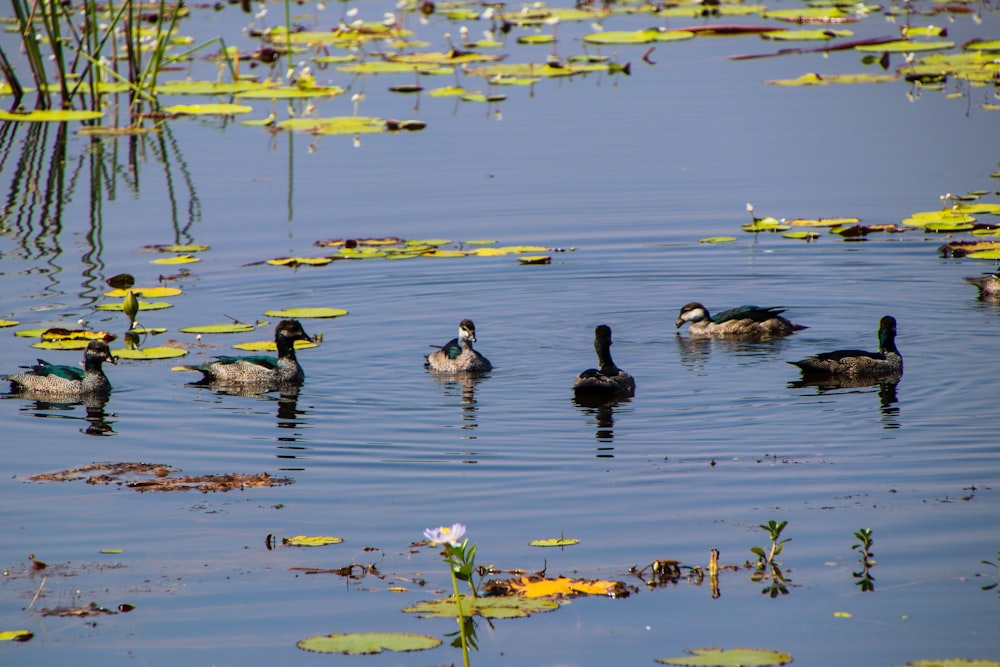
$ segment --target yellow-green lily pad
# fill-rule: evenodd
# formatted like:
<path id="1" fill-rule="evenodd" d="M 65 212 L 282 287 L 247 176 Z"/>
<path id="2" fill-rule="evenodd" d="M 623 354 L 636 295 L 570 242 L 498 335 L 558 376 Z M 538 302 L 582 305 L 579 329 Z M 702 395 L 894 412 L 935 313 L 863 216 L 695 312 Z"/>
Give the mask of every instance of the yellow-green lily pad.
<path id="1" fill-rule="evenodd" d="M 847 13 L 835 7 L 803 7 L 788 9 L 768 10 L 763 14 L 764 18 L 796 23 L 838 23 L 849 17 Z"/>
<path id="2" fill-rule="evenodd" d="M 185 254 L 172 257 L 153 260 L 151 263 L 163 265 L 176 265 L 200 262 L 202 259 L 190 255 Z"/>
<path id="3" fill-rule="evenodd" d="M 19 321 L 0 319 L 0 328 L 5 328 L 18 325 Z"/>
<path id="4" fill-rule="evenodd" d="M 4 111 L 0 111 L 0 120 L 6 121 L 23 122 L 60 122 L 93 120 L 103 117 L 104 113 L 96 111 L 72 110 L 35 110 L 30 112 L 22 113 Z"/>
<path id="5" fill-rule="evenodd" d="M 30 640 L 33 636 L 33 632 L 26 630 L 11 630 L 9 631 L 0 631 L 0 641 L 18 641 L 22 642 Z"/>
<path id="6" fill-rule="evenodd" d="M 551 44 L 557 41 L 555 36 L 550 34 L 534 34 L 532 35 L 522 35 L 517 38 L 517 43 L 522 44 L 536 45 L 541 44 Z"/>
<path id="7" fill-rule="evenodd" d="M 853 31 L 847 30 L 817 29 L 815 30 L 794 30 L 787 29 L 762 33 L 761 37 L 765 39 L 779 41 L 820 41 L 827 40 L 839 37 L 844 37 L 853 35 Z"/>
<path id="8" fill-rule="evenodd" d="M 861 52 L 869 52 L 880 53 L 884 52 L 893 53 L 905 53 L 929 51 L 942 50 L 946 50 L 955 47 L 954 42 L 946 41 L 925 41 L 917 42 L 909 40 L 898 40 L 879 44 L 863 45 L 856 46 L 855 50 Z"/>
<path id="9" fill-rule="evenodd" d="M 276 266 L 288 266 L 295 267 L 300 265 L 315 266 L 322 266 L 330 263 L 334 260 L 328 256 L 320 257 L 282 257 L 269 259 L 265 263 Z"/>
<path id="10" fill-rule="evenodd" d="M 343 316 L 348 314 L 347 310 L 325 307 L 304 307 L 279 310 L 273 310 L 265 311 L 264 315 L 271 317 L 290 318 L 296 318 L 300 319 L 311 318 L 330 318 Z"/>
<path id="11" fill-rule="evenodd" d="M 364 633 L 331 633 L 330 635 L 310 637 L 297 642 L 297 647 L 306 651 L 321 653 L 338 653 L 350 655 L 377 654 L 385 650 L 401 652 L 425 650 L 437 647 L 442 643 L 440 639 L 428 636 L 408 633 L 382 632 L 368 632 Z"/>
<path id="12" fill-rule="evenodd" d="M 207 245 L 195 244 L 163 244 L 161 245 L 144 246 L 145 248 L 162 252 L 187 253 L 207 251 L 211 248 Z"/>
<path id="13" fill-rule="evenodd" d="M 474 598 L 464 595 L 460 597 L 464 615 L 477 615 L 484 618 L 512 618 L 529 616 L 533 613 L 553 611 L 559 607 L 559 603 L 554 600 L 543 598 L 505 597 L 482 597 Z M 404 612 L 417 614 L 419 618 L 444 617 L 458 617 L 454 597 L 419 602 L 401 610 Z"/>
<path id="14" fill-rule="evenodd" d="M 711 237 L 706 237 L 699 239 L 699 243 L 711 244 L 728 243 L 737 241 L 736 237 L 730 236 L 715 236 Z"/>
<path id="15" fill-rule="evenodd" d="M 139 310 L 142 311 L 159 310 L 174 307 L 171 303 L 162 301 L 150 302 L 139 300 Z M 123 303 L 108 303 L 96 306 L 95 310 L 106 311 L 123 311 Z"/>
<path id="16" fill-rule="evenodd" d="M 131 290 L 137 297 L 156 298 L 166 298 L 182 294 L 182 290 L 178 288 L 166 287 L 132 287 Z M 105 296 L 113 298 L 123 298 L 126 294 L 126 289 L 114 289 L 105 293 Z"/>
<path id="17" fill-rule="evenodd" d="M 967 222 L 929 222 L 924 227 L 925 231 L 935 233 L 948 233 L 968 231 L 973 230 L 974 224 Z"/>
<path id="18" fill-rule="evenodd" d="M 132 334 L 133 333 L 143 335 L 141 334 L 158 335 L 164 333 L 168 330 L 162 327 L 141 327 L 134 327 L 130 330 Z"/>
<path id="19" fill-rule="evenodd" d="M 83 339 L 62 339 L 60 340 L 49 340 L 33 343 L 32 347 L 40 349 L 55 350 L 80 350 L 86 348 L 90 341 Z"/>
<path id="20" fill-rule="evenodd" d="M 226 324 L 204 325 L 193 326 L 180 328 L 179 331 L 183 333 L 196 334 L 218 334 L 241 333 L 252 331 L 255 329 L 254 325 L 239 323 L 224 323 Z"/>
<path id="21" fill-rule="evenodd" d="M 547 538 L 545 539 L 538 539 L 528 542 L 529 546 L 540 547 L 563 547 L 577 544 L 581 541 L 576 538 Z"/>
<path id="22" fill-rule="evenodd" d="M 15 337 L 34 338 L 40 337 L 49 328 L 36 328 L 34 329 L 24 329 L 14 332 Z"/>
<path id="23" fill-rule="evenodd" d="M 684 666 L 717 667 L 762 667 L 785 664 L 792 660 L 792 656 L 786 653 L 767 649 L 743 648 L 724 649 L 714 648 L 685 649 L 691 655 L 674 658 L 656 658 L 657 663 Z"/>
<path id="24" fill-rule="evenodd" d="M 174 105 L 163 109 L 164 112 L 173 114 L 194 115 L 232 115 L 248 113 L 252 111 L 252 107 L 245 105 L 226 103 L 218 103 L 216 104 L 200 104 Z"/>
<path id="25" fill-rule="evenodd" d="M 485 239 L 477 239 L 475 240 L 469 240 L 462 242 L 466 245 L 474 245 L 478 246 L 489 245 L 493 245 L 497 243 L 497 240 Z"/>
<path id="26" fill-rule="evenodd" d="M 277 347 L 275 341 L 259 341 L 238 343 L 231 346 L 234 348 L 245 351 L 268 352 L 276 351 Z M 296 340 L 293 344 L 296 350 L 318 347 L 318 343 L 304 340 Z"/>
<path id="27" fill-rule="evenodd" d="M 345 116 L 343 117 L 317 118 L 296 118 L 280 122 L 276 126 L 285 129 L 304 131 L 320 135 L 349 135 L 386 132 L 386 124 L 383 119 L 370 117 Z"/>
<path id="28" fill-rule="evenodd" d="M 789 87 L 800 86 L 809 86 L 843 84 L 870 83 L 885 83 L 895 81 L 898 77 L 893 74 L 884 74 L 884 75 L 865 73 L 837 75 L 823 75 L 816 73 L 807 73 L 793 79 L 784 79 L 766 80 L 764 84 Z"/>
<path id="29" fill-rule="evenodd" d="M 180 357 L 189 354 L 187 350 L 175 347 L 150 347 L 152 348 L 136 349 L 120 348 L 111 350 L 113 356 L 119 358 L 137 360 L 153 360 Z"/>
<path id="30" fill-rule="evenodd" d="M 984 250 L 971 252 L 965 255 L 966 257 L 974 259 L 981 259 L 1000 260 L 1000 249 L 992 249 L 990 250 Z"/>
<path id="31" fill-rule="evenodd" d="M 804 231 L 793 231 L 782 234 L 782 238 L 811 241 L 819 238 L 820 234 L 816 232 Z"/>
<path id="32" fill-rule="evenodd" d="M 661 30 L 652 28 L 638 31 L 608 31 L 589 34 L 582 37 L 585 43 L 600 45 L 616 45 L 643 44 L 655 42 L 666 42 L 687 40 L 696 37 L 694 32 L 683 30 Z"/>
<path id="33" fill-rule="evenodd" d="M 332 536 L 311 536 L 299 535 L 291 537 L 282 537 L 282 544 L 288 546 L 311 547 L 343 543 L 343 538 Z"/>
<path id="34" fill-rule="evenodd" d="M 119 554 L 124 553 L 124 549 L 118 548 L 108 548 L 99 550 L 99 553 L 104 554 Z"/>

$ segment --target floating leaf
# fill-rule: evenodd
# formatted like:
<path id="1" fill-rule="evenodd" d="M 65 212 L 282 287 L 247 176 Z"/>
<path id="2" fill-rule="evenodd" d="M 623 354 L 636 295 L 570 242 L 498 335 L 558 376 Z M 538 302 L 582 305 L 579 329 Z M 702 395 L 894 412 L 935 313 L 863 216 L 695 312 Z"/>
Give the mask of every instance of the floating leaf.
<path id="1" fill-rule="evenodd" d="M 184 264 L 200 262 L 202 259 L 189 255 L 185 254 L 169 258 L 162 258 L 151 261 L 155 264 L 166 265 Z"/>
<path id="2" fill-rule="evenodd" d="M 254 325 L 239 323 L 225 323 L 227 324 L 203 325 L 184 327 L 178 330 L 183 333 L 196 334 L 217 334 L 240 333 L 248 332 L 254 330 Z"/>
<path id="3" fill-rule="evenodd" d="M 525 577 L 507 581 L 510 594 L 531 598 L 574 597 L 582 595 L 601 595 L 615 597 L 623 597 L 629 595 L 625 585 L 620 582 L 601 580 L 585 580 L 562 577 L 551 579 L 540 577 Z"/>
<path id="4" fill-rule="evenodd" d="M 50 330 L 47 328 L 38 328 L 34 329 L 25 329 L 14 332 L 15 337 L 35 338 L 40 337 L 45 331 Z"/>
<path id="5" fill-rule="evenodd" d="M 827 40 L 839 37 L 853 36 L 853 32 L 849 30 L 791 30 L 787 29 L 785 30 L 770 31 L 761 34 L 761 38 L 778 41 L 816 41 Z"/>
<path id="6" fill-rule="evenodd" d="M 819 238 L 820 234 L 816 232 L 800 231 L 786 232 L 781 236 L 784 238 L 811 241 Z"/>
<path id="7" fill-rule="evenodd" d="M 534 45 L 555 43 L 557 40 L 555 36 L 550 34 L 535 34 L 533 35 L 523 35 L 518 37 L 516 41 L 520 44 L 529 44 Z"/>
<path id="8" fill-rule="evenodd" d="M 860 52 L 871 52 L 880 53 L 884 52 L 893 53 L 908 53 L 922 51 L 947 50 L 955 46 L 954 42 L 944 41 L 926 41 L 916 42 L 908 40 L 899 40 L 878 44 L 856 46 L 854 49 Z"/>
<path id="9" fill-rule="evenodd" d="M 834 218 L 804 219 L 797 219 L 787 220 L 786 223 L 792 226 L 825 227 L 831 227 L 845 225 L 855 224 L 859 222 L 859 218 L 853 217 L 836 217 Z"/>
<path id="10" fill-rule="evenodd" d="M 4 328 L 18 325 L 21 322 L 10 320 L 0 319 L 0 328 Z"/>
<path id="11" fill-rule="evenodd" d="M 385 650 L 400 652 L 425 650 L 437 647 L 442 643 L 440 639 L 428 636 L 408 633 L 376 632 L 343 634 L 339 633 L 331 633 L 330 635 L 310 637 L 297 642 L 297 647 L 303 650 L 320 653 L 340 653 L 350 655 L 377 654 Z"/>
<path id="12" fill-rule="evenodd" d="M 118 548 L 109 548 L 107 549 L 103 549 L 99 550 L 99 553 L 104 554 L 119 554 L 124 553 L 124 549 Z"/>
<path id="13" fill-rule="evenodd" d="M 341 117 L 319 118 L 299 118 L 291 119 L 278 123 L 277 127 L 287 129 L 304 131 L 320 135 L 350 135 L 382 132 L 386 131 L 385 121 L 380 118 L 349 116 Z"/>
<path id="14" fill-rule="evenodd" d="M 349 314 L 347 310 L 324 307 L 305 307 L 280 310 L 273 310 L 265 311 L 264 315 L 271 317 L 290 318 L 330 318 L 342 316 Z"/>
<path id="15" fill-rule="evenodd" d="M 131 290 L 136 296 L 150 298 L 165 298 L 175 296 L 182 294 L 182 290 L 177 288 L 167 287 L 132 287 Z M 113 298 L 124 297 L 128 288 L 124 289 L 114 289 L 105 293 L 105 296 Z"/>
<path id="16" fill-rule="evenodd" d="M 13 630 L 11 631 L 0 631 L 0 641 L 18 641 L 22 642 L 30 640 L 33 636 L 33 632 L 26 630 Z"/>
<path id="17" fill-rule="evenodd" d="M 539 539 L 530 541 L 528 546 L 543 547 L 560 547 L 578 544 L 581 540 L 574 538 L 547 538 L 545 539 Z"/>
<path id="18" fill-rule="evenodd" d="M 152 348 L 136 349 L 119 348 L 111 350 L 113 356 L 124 359 L 141 360 L 153 360 L 179 357 L 188 354 L 187 350 L 176 347 L 150 347 Z"/>
<path id="19" fill-rule="evenodd" d="M 853 614 L 849 612 L 837 611 L 839 612 L 833 612 L 833 616 L 839 618 L 850 618 L 854 615 Z"/>
<path id="20" fill-rule="evenodd" d="M 940 233 L 945 233 L 969 231 L 973 229 L 974 225 L 968 222 L 929 222 L 923 227 L 927 232 Z"/>
<path id="21" fill-rule="evenodd" d="M 312 536 L 298 535 L 300 536 L 286 537 L 282 537 L 282 544 L 287 546 L 310 547 L 321 546 L 333 544 L 338 544 L 344 542 L 343 538 L 332 536 Z"/>
<path id="22" fill-rule="evenodd" d="M 154 244 L 144 246 L 143 250 L 154 250 L 160 252 L 186 253 L 207 251 L 211 248 L 207 245 L 195 244 Z M 112 285 L 116 287 L 127 287 L 132 285 Z"/>
<path id="23" fill-rule="evenodd" d="M 849 18 L 846 12 L 834 7 L 802 7 L 804 8 L 792 9 L 770 10 L 764 12 L 764 18 L 796 23 L 841 23 Z"/>
<path id="24" fill-rule="evenodd" d="M 786 79 L 766 80 L 764 84 L 789 87 L 796 86 L 804 86 L 865 83 L 885 83 L 897 80 L 898 76 L 891 74 L 882 75 L 865 73 L 840 75 L 821 75 L 817 73 L 808 73 L 794 79 Z"/>
<path id="25" fill-rule="evenodd" d="M 330 257 L 314 257 L 310 258 L 304 257 L 282 257 L 270 259 L 265 262 L 268 264 L 278 266 L 286 266 L 295 267 L 300 265 L 319 266 L 325 265 L 330 263 L 334 260 Z"/>
<path id="26" fill-rule="evenodd" d="M 492 245 L 496 243 L 496 240 L 468 240 L 463 242 L 466 245 Z"/>
<path id="27" fill-rule="evenodd" d="M 33 348 L 52 350 L 78 350 L 85 349 L 89 343 L 86 339 L 64 339 L 60 340 L 43 341 L 32 344 Z"/>
<path id="28" fill-rule="evenodd" d="M 93 120 L 103 117 L 103 113 L 96 111 L 72 110 L 36 110 L 29 112 L 18 112 L 0 111 L 0 120 L 5 121 L 28 122 L 59 122 Z"/>
<path id="29" fill-rule="evenodd" d="M 84 341 L 97 340 L 101 340 L 105 342 L 109 342 L 115 339 L 115 335 L 105 331 L 71 330 L 57 327 L 53 327 L 42 331 L 39 335 L 43 341 L 70 340 L 80 340 Z"/>
<path id="30" fill-rule="evenodd" d="M 554 600 L 539 598 L 534 599 L 519 597 L 484 597 L 472 598 L 464 595 L 460 597 L 464 615 L 477 615 L 484 618 L 512 618 L 529 616 L 533 613 L 546 612 L 557 609 L 560 605 Z M 457 617 L 454 596 L 437 600 L 419 602 L 411 607 L 403 608 L 404 612 L 417 614 L 420 618 L 437 617 Z"/>
<path id="31" fill-rule="evenodd" d="M 139 300 L 138 303 L 140 311 L 159 310 L 174 307 L 171 303 L 162 301 L 150 302 Z M 95 310 L 106 311 L 123 311 L 123 303 L 108 303 L 95 306 Z"/>
<path id="32" fill-rule="evenodd" d="M 689 666 L 734 667 L 762 667 L 772 665 L 780 665 L 790 662 L 792 658 L 791 654 L 765 649 L 741 648 L 726 649 L 710 648 L 685 649 L 691 656 L 675 658 L 657 658 L 656 662 L 665 664 Z"/>
<path id="33" fill-rule="evenodd" d="M 233 348 L 245 351 L 255 351 L 260 352 L 277 351 L 277 346 L 274 340 L 269 341 L 265 341 L 245 342 L 232 345 Z M 304 340 L 296 340 L 293 344 L 296 350 L 318 347 L 318 343 Z"/>
<path id="34" fill-rule="evenodd" d="M 983 259 L 1000 260 L 1000 249 L 993 249 L 989 250 L 974 251 L 966 254 L 965 256 L 974 259 Z"/>
<path id="35" fill-rule="evenodd" d="M 694 38 L 696 33 L 684 30 L 661 30 L 653 28 L 639 31 L 608 31 L 589 34 L 582 37 L 585 43 L 601 45 L 614 45 L 643 44 L 657 42 L 681 41 Z"/>
<path id="36" fill-rule="evenodd" d="M 735 242 L 737 240 L 736 237 L 728 236 L 715 236 L 713 237 L 706 237 L 699 239 L 699 243 L 714 244 Z"/>
<path id="37" fill-rule="evenodd" d="M 166 328 L 158 327 L 143 327 L 133 327 L 130 331 L 135 334 L 147 334 L 156 335 L 161 334 L 166 332 L 168 330 Z"/>
<path id="38" fill-rule="evenodd" d="M 518 257 L 518 262 L 522 264 L 536 265 L 547 264 L 551 264 L 551 256 L 545 255 L 531 255 L 525 256 Z"/>
<path id="39" fill-rule="evenodd" d="M 218 103 L 216 104 L 200 104 L 176 105 L 164 108 L 163 111 L 167 113 L 189 115 L 231 115 L 248 113 L 252 111 L 252 107 L 244 105 L 225 103 Z"/>

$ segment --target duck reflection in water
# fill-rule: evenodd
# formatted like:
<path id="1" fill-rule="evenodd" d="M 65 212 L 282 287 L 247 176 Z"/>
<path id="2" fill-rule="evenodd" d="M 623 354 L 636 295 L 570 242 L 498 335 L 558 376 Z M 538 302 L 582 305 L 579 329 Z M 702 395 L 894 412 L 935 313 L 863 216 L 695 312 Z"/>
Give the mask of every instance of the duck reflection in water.
<path id="1" fill-rule="evenodd" d="M 442 387 L 446 396 L 460 396 L 461 409 L 462 429 L 478 429 L 477 415 L 478 407 L 476 392 L 478 385 L 488 376 L 477 372 L 467 372 L 441 373 L 432 371 L 430 374 Z"/>
<path id="2" fill-rule="evenodd" d="M 574 395 L 573 402 L 580 410 L 582 414 L 594 417 L 596 428 L 594 437 L 601 443 L 612 443 L 614 438 L 614 409 L 631 402 L 628 396 L 611 398 L 589 395 Z M 598 447 L 597 458 L 612 458 L 613 447 Z"/>
<path id="3" fill-rule="evenodd" d="M 85 420 L 89 424 L 79 430 L 82 434 L 94 436 L 111 436 L 116 434 L 112 426 L 113 422 L 108 420 L 109 416 L 105 409 L 109 399 L 108 395 L 100 394 L 85 395 L 76 400 L 53 400 L 53 396 L 42 392 L 23 391 L 7 394 L 4 398 L 25 399 L 33 402 L 20 409 L 24 412 L 28 412 L 39 418 L 76 420 Z M 84 407 L 86 412 L 85 416 L 76 415 L 79 406 Z"/>
<path id="4" fill-rule="evenodd" d="M 675 338 L 682 366 L 693 373 L 703 371 L 710 354 L 714 351 L 733 354 L 742 357 L 760 357 L 760 361 L 768 361 L 787 343 L 785 338 L 774 338 L 757 341 L 734 338 L 724 338 L 704 336 L 689 337 L 678 334 Z"/>
<path id="5" fill-rule="evenodd" d="M 903 374 L 899 373 L 879 378 L 836 377 L 828 378 L 809 378 L 787 383 L 789 388 L 800 388 L 815 387 L 817 396 L 832 393 L 869 393 L 867 392 L 843 392 L 843 390 L 858 389 L 877 387 L 880 410 L 884 422 L 883 427 L 887 429 L 901 428 L 898 421 L 899 413 L 897 387 Z"/>

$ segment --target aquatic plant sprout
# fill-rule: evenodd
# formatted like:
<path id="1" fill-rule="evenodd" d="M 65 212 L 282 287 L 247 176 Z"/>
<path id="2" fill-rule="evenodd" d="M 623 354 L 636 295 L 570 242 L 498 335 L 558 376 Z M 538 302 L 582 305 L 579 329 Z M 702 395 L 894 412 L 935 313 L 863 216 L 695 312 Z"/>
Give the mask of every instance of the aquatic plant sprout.
<path id="1" fill-rule="evenodd" d="M 424 530 L 424 536 L 431 544 L 440 545 L 444 545 L 459 546 L 462 538 L 465 534 L 467 529 L 465 525 L 460 523 L 456 523 L 451 526 L 443 526 L 436 528 L 429 528 Z"/>

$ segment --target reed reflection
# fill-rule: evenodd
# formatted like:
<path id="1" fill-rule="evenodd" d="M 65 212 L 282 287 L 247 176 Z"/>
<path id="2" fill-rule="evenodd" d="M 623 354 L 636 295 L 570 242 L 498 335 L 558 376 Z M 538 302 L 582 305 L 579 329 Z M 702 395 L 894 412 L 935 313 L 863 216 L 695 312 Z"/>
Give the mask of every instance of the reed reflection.
<path id="1" fill-rule="evenodd" d="M 850 392 L 843 392 L 843 390 L 877 388 L 881 417 L 884 429 L 897 429 L 902 426 L 899 420 L 900 410 L 897 404 L 899 400 L 897 390 L 901 377 L 901 373 L 875 379 L 871 378 L 839 378 L 805 379 L 787 383 L 789 388 L 807 388 L 811 387 L 816 389 L 816 395 L 841 392 L 846 393 L 871 393 L 866 391 Z"/>
<path id="2" fill-rule="evenodd" d="M 67 401 L 53 400 L 53 395 L 40 392 L 24 391 L 8 394 L 3 398 L 25 400 L 31 403 L 19 409 L 38 418 L 49 419 L 61 419 L 87 422 L 87 426 L 81 426 L 79 433 L 91 436 L 110 436 L 118 434 L 114 431 L 113 422 L 109 420 L 110 415 L 105 409 L 109 399 L 107 395 L 89 395 L 79 400 Z M 80 414 L 79 407 L 84 407 L 85 414 Z"/>

